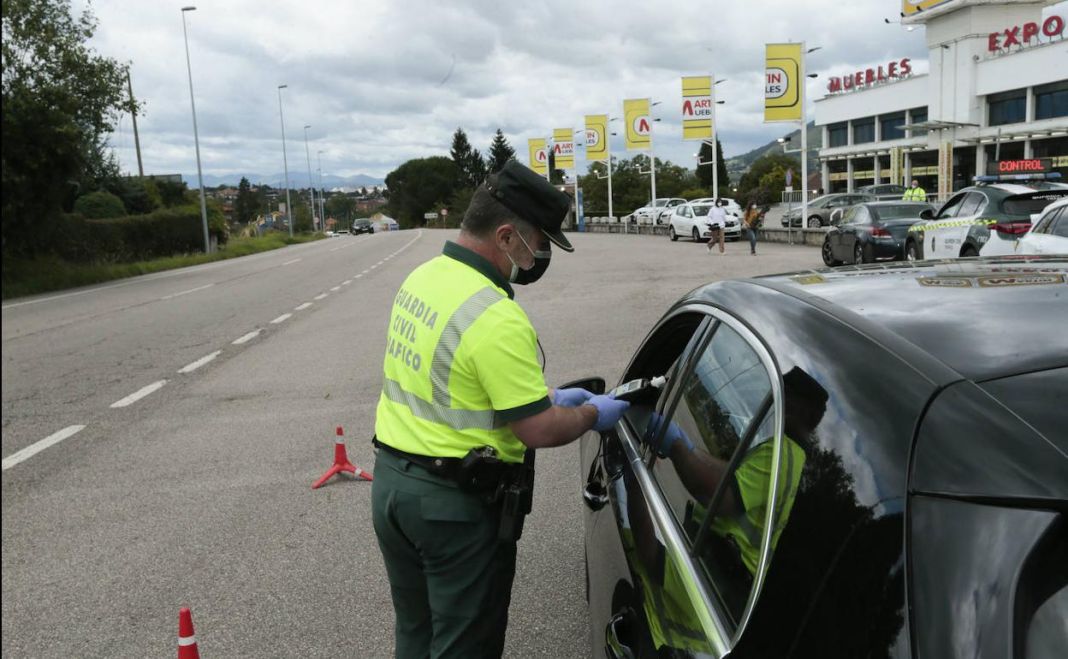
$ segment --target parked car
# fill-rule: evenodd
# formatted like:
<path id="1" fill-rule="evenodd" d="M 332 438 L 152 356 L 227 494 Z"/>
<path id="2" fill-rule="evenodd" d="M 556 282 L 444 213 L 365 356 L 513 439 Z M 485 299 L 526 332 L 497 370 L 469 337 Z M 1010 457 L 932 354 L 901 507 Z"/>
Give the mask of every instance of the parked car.
<path id="1" fill-rule="evenodd" d="M 841 219 L 833 219 L 831 227 L 824 240 L 821 252 L 824 263 L 829 266 L 851 263 L 856 264 L 872 262 L 879 259 L 904 260 L 904 247 L 909 227 L 921 220 L 921 212 L 934 210 L 932 205 L 922 202 L 882 201 L 863 203 L 849 208 Z"/>
<path id="2" fill-rule="evenodd" d="M 1030 231 L 1033 215 L 1039 214 L 1051 203 L 1068 197 L 1068 185 L 1038 179 L 1030 181 L 1016 180 L 1009 182 L 983 182 L 963 189 L 951 197 L 936 213 L 926 214 L 925 221 L 911 226 L 906 244 L 906 256 L 911 260 L 921 259 L 1008 255 L 1014 253 L 1017 240 Z"/>
<path id="3" fill-rule="evenodd" d="M 370 219 L 365 219 L 361 218 L 353 221 L 351 231 L 352 234 L 356 235 L 365 233 L 370 234 L 374 233 L 374 229 Z"/>
<path id="4" fill-rule="evenodd" d="M 724 207 L 728 215 L 736 217 L 741 220 L 744 210 L 735 200 L 724 197 L 720 200 L 724 203 Z M 712 204 L 715 202 L 715 198 L 707 197 L 709 198 L 699 198 L 690 203 L 703 203 Z"/>
<path id="5" fill-rule="evenodd" d="M 687 201 L 681 198 L 657 198 L 652 203 L 637 209 L 628 218 L 629 221 L 636 222 L 642 224 L 650 224 L 654 223 L 654 213 L 656 217 L 656 223 L 660 225 L 660 213 L 665 210 L 672 208 Z"/>
<path id="6" fill-rule="evenodd" d="M 884 200 L 902 200 L 904 195 L 907 190 L 906 186 L 895 184 L 878 184 L 874 185 L 863 186 L 857 189 L 858 193 L 874 195 L 877 199 Z"/>
<path id="7" fill-rule="evenodd" d="M 830 225 L 831 214 L 837 209 L 845 209 L 856 204 L 876 200 L 875 195 L 854 193 L 834 193 L 822 196 L 810 201 L 807 209 L 808 213 L 804 226 L 808 228 L 817 228 Z M 801 206 L 797 205 L 784 214 L 782 218 L 782 226 L 801 227 Z"/>
<path id="8" fill-rule="evenodd" d="M 1068 254 L 1068 199 L 1051 203 L 1033 223 L 1033 228 L 1019 239 L 1014 247 L 1014 254 Z"/>
<path id="9" fill-rule="evenodd" d="M 672 208 L 666 220 L 669 225 L 669 236 L 672 241 L 677 241 L 680 236 L 690 236 L 695 242 L 708 240 L 711 236 L 709 214 L 713 206 L 711 203 L 700 203 L 695 201 L 681 204 Z M 740 220 L 735 216 L 728 214 L 724 234 L 725 239 L 738 239 L 741 234 Z"/>
<path id="10" fill-rule="evenodd" d="M 667 375 L 667 384 L 633 405 L 611 431 L 585 434 L 580 444 L 589 640 L 588 657 L 779 657 L 1057 657 L 1064 646 L 1064 608 L 1068 592 L 1068 477 L 1068 434 L 1063 421 L 1068 368 L 1063 329 L 1068 323 L 1064 294 L 1068 257 L 1012 257 L 948 264 L 943 262 L 899 263 L 712 283 L 686 294 L 656 323 L 626 367 L 621 382 Z M 573 383 L 604 391 L 603 378 Z"/>

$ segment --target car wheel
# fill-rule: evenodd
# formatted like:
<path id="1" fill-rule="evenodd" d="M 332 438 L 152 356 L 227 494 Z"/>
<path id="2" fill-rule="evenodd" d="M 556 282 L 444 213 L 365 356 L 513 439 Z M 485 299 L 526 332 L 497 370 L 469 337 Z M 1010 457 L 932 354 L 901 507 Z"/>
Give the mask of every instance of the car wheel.
<path id="1" fill-rule="evenodd" d="M 829 239 L 825 239 L 821 249 L 821 254 L 823 261 L 827 266 L 832 267 L 837 265 L 840 263 L 834 259 Z"/>
<path id="2" fill-rule="evenodd" d="M 916 241 L 911 240 L 907 242 L 905 250 L 905 260 L 911 262 L 917 261 L 922 259 L 919 250 L 919 246 Z"/>
<path id="3" fill-rule="evenodd" d="M 675 230 L 675 226 L 671 224 L 669 233 L 670 239 L 672 242 L 677 241 L 679 237 Z"/>
<path id="4" fill-rule="evenodd" d="M 863 245 L 859 242 L 855 244 L 853 255 L 853 264 L 861 264 L 870 262 L 866 255 L 866 252 Z"/>
<path id="5" fill-rule="evenodd" d="M 692 237 L 694 242 L 700 242 L 700 234 L 697 228 L 695 226 L 692 231 Z"/>
<path id="6" fill-rule="evenodd" d="M 808 218 L 807 227 L 811 229 L 816 228 L 820 228 L 822 225 L 822 219 L 818 216 L 812 216 Z"/>
<path id="7" fill-rule="evenodd" d="M 970 245 L 966 245 L 962 250 L 960 256 L 963 257 L 978 257 L 979 254 L 975 247 Z"/>

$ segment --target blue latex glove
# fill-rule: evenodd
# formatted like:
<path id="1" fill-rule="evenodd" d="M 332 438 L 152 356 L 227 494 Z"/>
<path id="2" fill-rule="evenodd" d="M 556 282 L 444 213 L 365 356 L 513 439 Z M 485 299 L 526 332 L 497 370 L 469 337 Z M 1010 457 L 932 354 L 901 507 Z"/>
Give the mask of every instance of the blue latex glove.
<path id="1" fill-rule="evenodd" d="M 656 452 L 659 457 L 664 458 L 668 457 L 674 444 L 680 441 L 690 451 L 694 451 L 694 444 L 675 422 L 668 422 L 667 427 L 656 448 Z M 656 437 L 664 421 L 663 416 L 655 412 L 650 415 L 648 434 L 647 436 L 651 439 Z"/>
<path id="2" fill-rule="evenodd" d="M 601 432 L 612 428 L 619 420 L 623 414 L 630 406 L 629 402 L 615 399 L 612 395 L 598 395 L 592 397 L 584 403 L 596 407 L 598 414 L 597 420 L 592 429 Z"/>
<path id="3" fill-rule="evenodd" d="M 577 407 L 587 402 L 594 394 L 587 390 L 580 388 L 568 388 L 564 389 L 555 389 L 553 404 L 564 407 Z"/>

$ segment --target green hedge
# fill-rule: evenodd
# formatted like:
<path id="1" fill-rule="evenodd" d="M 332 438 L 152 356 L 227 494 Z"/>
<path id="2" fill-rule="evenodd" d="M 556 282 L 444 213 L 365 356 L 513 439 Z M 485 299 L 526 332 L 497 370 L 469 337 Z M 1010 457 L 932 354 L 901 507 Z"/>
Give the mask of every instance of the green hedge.
<path id="1" fill-rule="evenodd" d="M 123 201 L 117 196 L 107 191 L 96 191 L 81 196 L 74 202 L 74 212 L 91 219 L 119 218 L 127 214 Z"/>
<path id="2" fill-rule="evenodd" d="M 65 215 L 56 223 L 52 244 L 56 255 L 72 262 L 124 262 L 139 261 L 180 254 L 202 252 L 204 248 L 201 217 L 198 206 L 161 209 L 148 214 L 101 220 L 90 220 L 77 215 Z M 211 213 L 209 217 L 209 230 L 220 245 L 225 244 L 228 234 L 221 214 Z"/>

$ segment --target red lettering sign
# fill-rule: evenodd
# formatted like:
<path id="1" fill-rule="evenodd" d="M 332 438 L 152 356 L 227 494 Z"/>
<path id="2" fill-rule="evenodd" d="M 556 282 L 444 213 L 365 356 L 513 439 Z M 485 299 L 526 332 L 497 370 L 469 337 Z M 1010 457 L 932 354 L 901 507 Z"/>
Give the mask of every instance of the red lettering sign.
<path id="1" fill-rule="evenodd" d="M 848 91 L 881 82 L 886 82 L 892 79 L 911 75 L 912 69 L 909 58 L 904 58 L 900 60 L 889 62 L 886 66 L 880 65 L 876 68 L 870 68 L 860 71 L 853 72 L 842 77 L 830 77 L 828 83 L 827 90 L 831 93 Z"/>
<path id="2" fill-rule="evenodd" d="M 683 114 L 691 116 L 693 115 L 693 106 L 690 100 L 685 100 L 683 106 Z"/>
<path id="3" fill-rule="evenodd" d="M 779 73 L 768 73 L 766 77 L 768 83 L 778 83 L 782 81 L 782 75 Z"/>
<path id="4" fill-rule="evenodd" d="M 890 62 L 888 66 L 888 73 L 889 77 L 896 77 L 898 72 L 897 67 L 898 66 L 897 62 Z"/>
<path id="5" fill-rule="evenodd" d="M 1000 32 L 992 32 L 988 34 L 988 52 L 995 52 L 1013 45 L 1022 46 L 1030 44 L 1031 40 L 1037 38 L 1039 33 L 1039 25 L 1034 22 L 1028 22 L 1021 26 L 1012 26 Z M 1060 15 L 1051 15 L 1044 20 L 1041 26 L 1041 33 L 1045 36 L 1051 38 L 1061 35 L 1065 28 L 1065 21 Z"/>
<path id="6" fill-rule="evenodd" d="M 1042 172 L 1046 169 L 1041 159 L 1023 159 L 1021 160 L 1000 161 L 997 163 L 999 173 L 1036 172 Z"/>

